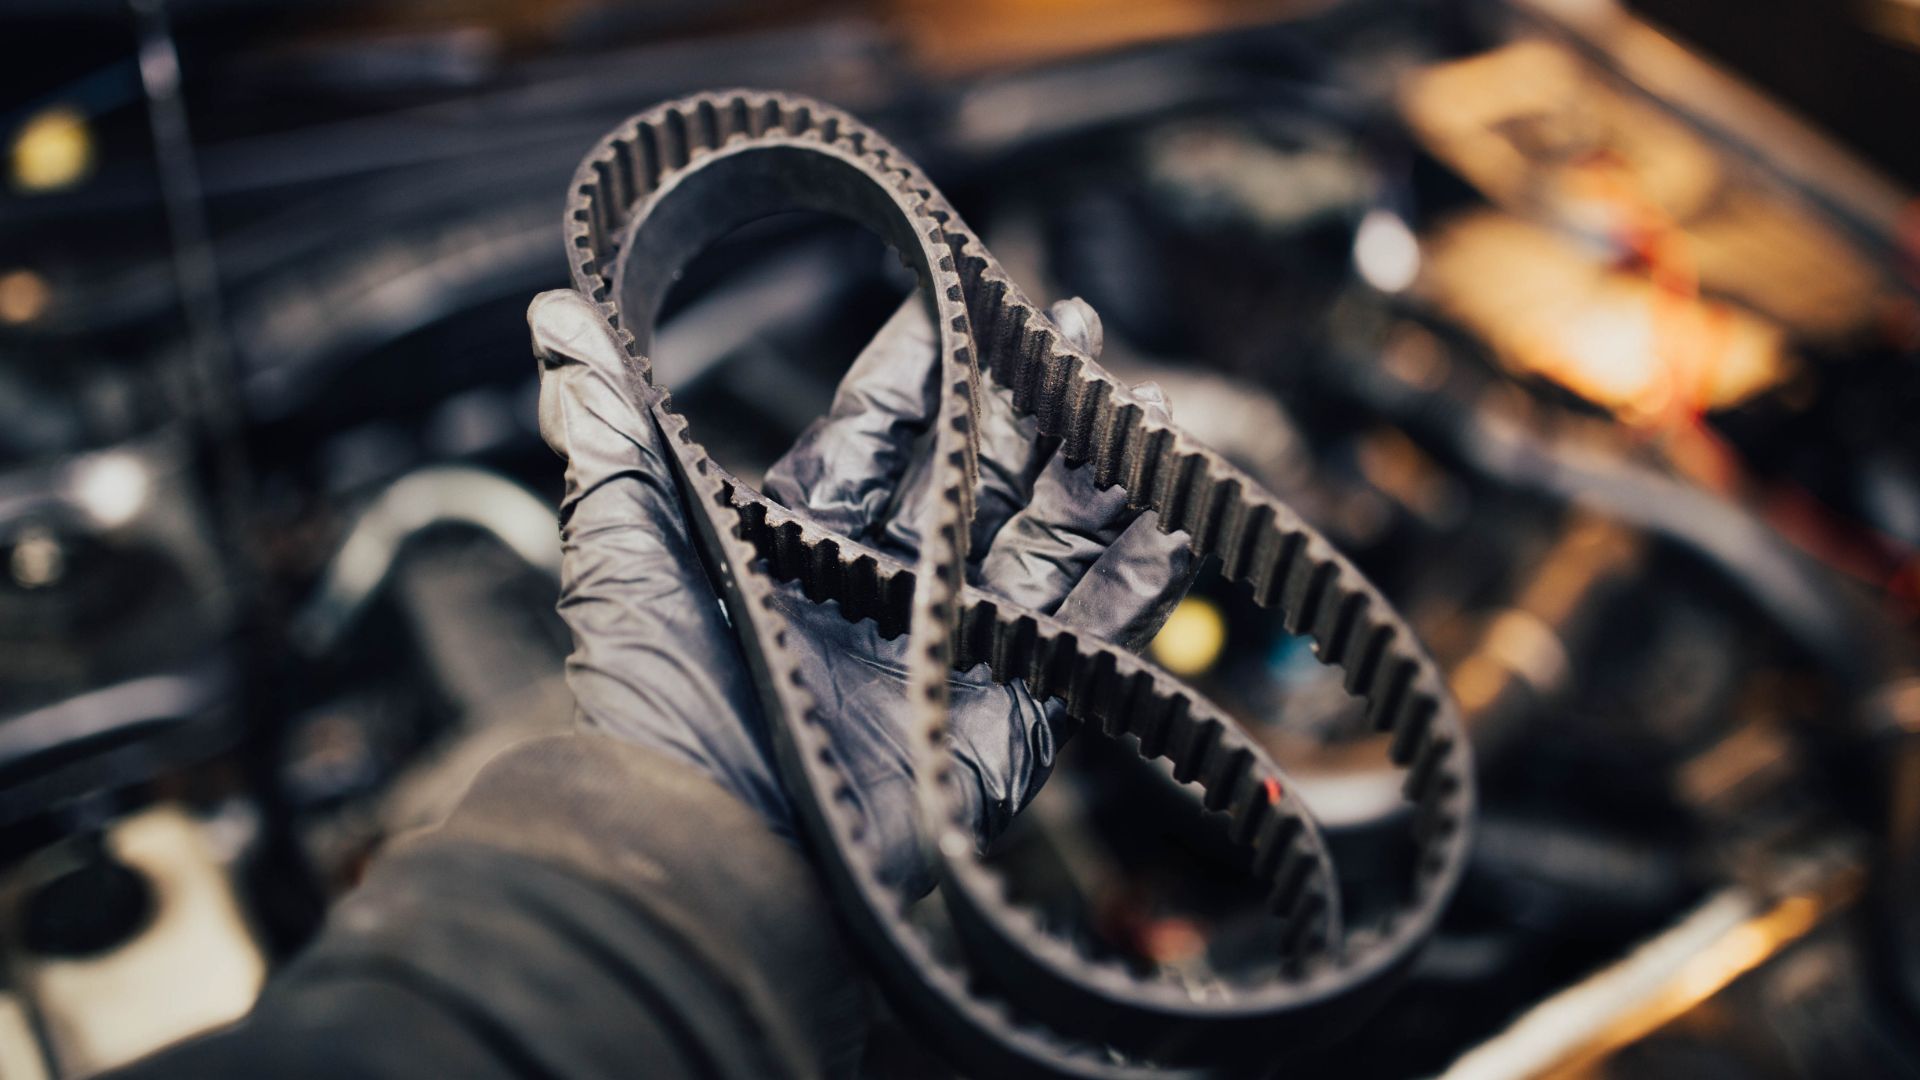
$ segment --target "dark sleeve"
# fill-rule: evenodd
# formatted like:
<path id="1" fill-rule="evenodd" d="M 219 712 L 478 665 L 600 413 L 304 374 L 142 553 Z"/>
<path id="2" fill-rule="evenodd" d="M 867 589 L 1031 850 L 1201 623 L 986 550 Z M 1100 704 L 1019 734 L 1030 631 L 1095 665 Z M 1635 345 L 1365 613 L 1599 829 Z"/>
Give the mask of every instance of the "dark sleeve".
<path id="1" fill-rule="evenodd" d="M 507 751 L 488 765 L 445 825 L 397 844 L 334 913 L 316 945 L 275 979 L 250 1017 L 227 1031 L 170 1049 L 119 1074 L 122 1078 L 261 1076 L 662 1078 L 845 1075 L 856 1067 L 862 1033 L 862 993 L 819 887 L 800 854 L 715 783 L 656 753 L 589 733 L 536 740 Z"/>

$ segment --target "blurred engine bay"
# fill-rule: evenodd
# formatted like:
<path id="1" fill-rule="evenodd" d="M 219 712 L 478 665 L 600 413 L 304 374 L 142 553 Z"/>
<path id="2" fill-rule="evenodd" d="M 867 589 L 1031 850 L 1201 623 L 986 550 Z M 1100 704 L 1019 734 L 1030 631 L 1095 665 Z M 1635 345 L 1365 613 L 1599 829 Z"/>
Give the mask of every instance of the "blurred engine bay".
<path id="1" fill-rule="evenodd" d="M 856 112 L 917 158 L 1036 299 L 1084 296 L 1101 314 L 1115 374 L 1159 381 L 1183 423 L 1290 501 L 1367 569 L 1447 669 L 1473 735 L 1484 800 L 1474 863 L 1442 930 L 1407 983 L 1357 1036 L 1287 1067 L 1309 1076 L 1920 1076 L 1920 725 L 1912 633 L 1920 603 L 1920 287 L 1906 196 L 1914 163 L 1864 158 L 1699 52 L 1608 2 L 1395 0 L 1127 5 L 806 5 L 773 19 L 742 6 L 484 5 L 456 19 L 440 6 L 34 3 L 11 18 L 10 194 L 0 223 L 0 1075 L 86 1074 L 238 1016 L 388 838 L 435 820 L 494 749 L 571 723 L 555 597 L 557 462 L 538 437 L 524 310 L 535 291 L 564 285 L 559 203 L 579 154 L 612 123 L 668 95 L 733 84 L 806 92 Z M 824 409 L 842 369 L 911 284 L 875 239 L 823 218 L 765 221 L 703 258 L 678 285 L 654 362 L 713 450 L 751 478 Z M 1236 905 L 1214 888 L 1206 831 L 1142 841 L 1128 820 L 1177 795 L 1161 774 L 1084 739 L 997 850 L 1048 907 L 1173 970 L 1235 947 Z M 1394 867 L 1399 804 L 1378 743 L 1303 643 L 1205 576 L 1153 645 L 1154 659 L 1230 708 L 1301 778 L 1346 867 Z M 1822 46 L 1884 50 L 1915 86 L 1917 33 L 1883 0 L 1860 37 Z M 873 1047 L 872 1075 L 917 1075 L 926 1065 L 906 1039 Z"/>

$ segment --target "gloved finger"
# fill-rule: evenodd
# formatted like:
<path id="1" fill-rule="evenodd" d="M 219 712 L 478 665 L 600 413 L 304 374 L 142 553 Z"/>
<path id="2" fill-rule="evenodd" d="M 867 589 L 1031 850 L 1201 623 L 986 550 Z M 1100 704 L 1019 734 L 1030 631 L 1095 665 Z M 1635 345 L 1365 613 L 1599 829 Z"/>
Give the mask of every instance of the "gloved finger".
<path id="1" fill-rule="evenodd" d="M 681 511 L 655 426 L 639 400 L 626 356 L 589 300 L 573 290 L 553 290 L 536 295 L 527 311 L 534 355 L 539 364 L 539 426 L 544 441 L 567 462 L 561 511 L 562 527 L 577 529 L 665 520 L 680 521 Z M 632 482 L 625 499 L 594 497 L 605 484 L 623 480 Z"/>
<path id="2" fill-rule="evenodd" d="M 770 469 L 764 480 L 764 492 L 783 505 L 807 513 L 828 529 L 856 539 L 863 539 L 880 521 L 906 476 L 915 443 L 930 421 L 936 402 L 935 334 L 925 300 L 918 292 L 908 297 L 861 352 L 839 384 L 827 415 L 814 422 Z"/>
<path id="3" fill-rule="evenodd" d="M 994 536 L 1032 497 L 1036 483 L 1052 455 L 1055 440 L 1041 439 L 1032 420 L 1015 413 L 1010 392 L 987 382 L 981 395 L 979 425 L 979 481 L 975 494 L 975 516 L 970 530 L 969 559 L 976 567 L 982 563 Z M 933 495 L 928 457 L 921 455 L 909 469 L 877 546 L 906 559 L 920 550 L 921 526 Z M 1102 325 L 1094 308 L 1078 297 L 1055 302 L 1050 309 L 1051 317 L 1074 347 L 1096 362 L 1103 343 Z"/>
<path id="4" fill-rule="evenodd" d="M 562 577 L 558 609 L 573 633 L 575 648 L 566 665 L 580 721 L 617 737 L 678 756 L 711 776 L 760 812 L 776 830 L 792 833 L 790 810 L 768 764 L 772 761 L 745 664 L 709 586 L 693 545 L 659 433 L 644 404 L 624 351 L 587 298 L 569 289 L 537 295 L 527 313 L 540 370 L 539 425 L 545 442 L 568 461 L 561 515 Z"/>
<path id="5" fill-rule="evenodd" d="M 1200 567 L 1184 531 L 1160 532 L 1156 515 L 1149 510 L 1137 517 L 1094 563 L 1053 614 L 1064 623 L 1137 653 L 1144 650 L 1192 585 Z"/>
<path id="6" fill-rule="evenodd" d="M 971 775 L 971 782 L 961 787 L 977 840 L 984 845 L 1004 831 L 1015 815 L 1029 803 L 1051 773 L 1059 744 L 1054 724 L 1048 722 L 1045 706 L 1035 700 L 1023 682 L 996 684 L 983 673 L 959 678 L 950 683 L 949 744 Z"/>
<path id="7" fill-rule="evenodd" d="M 851 802 L 865 825 L 862 841 L 873 848 L 882 879 L 921 896 L 935 883 L 919 839 L 913 734 L 903 710 L 909 638 L 884 639 L 871 619 L 848 623 L 833 604 L 815 604 L 791 583 L 775 587 L 773 601 L 800 632 L 791 636 L 804 680 L 832 731 L 833 753 L 852 786 Z M 958 790 L 978 838 L 983 842 L 1000 833 L 1046 779 L 1056 756 L 1054 727 L 1022 683 L 998 684 L 982 669 L 950 677 L 948 739 L 962 769 Z"/>
<path id="8" fill-rule="evenodd" d="M 1125 489 L 1116 485 L 1102 492 L 1096 487 L 1090 466 L 1073 466 L 1058 456 L 1048 464 L 1036 484 L 1030 503 L 1008 521 L 994 542 L 982 566 L 982 583 L 1015 603 L 1053 614 L 1106 550 L 1134 523 L 1139 514 L 1127 506 Z M 1156 415 L 1166 416 L 1166 402 L 1157 385 L 1145 382 L 1132 389 L 1134 399 Z"/>

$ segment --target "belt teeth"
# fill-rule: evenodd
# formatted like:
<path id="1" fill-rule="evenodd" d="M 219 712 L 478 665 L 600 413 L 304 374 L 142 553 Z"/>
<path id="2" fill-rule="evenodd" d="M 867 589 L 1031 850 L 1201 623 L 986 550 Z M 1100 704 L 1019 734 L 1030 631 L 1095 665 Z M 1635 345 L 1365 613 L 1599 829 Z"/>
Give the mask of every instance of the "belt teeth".
<path id="1" fill-rule="evenodd" d="M 1222 535 L 1231 536 L 1244 510 L 1244 505 L 1240 499 L 1241 485 L 1237 479 L 1228 479 L 1211 485 L 1208 490 L 1204 509 L 1192 530 L 1192 547 L 1199 552 L 1218 554 Z"/>
<path id="2" fill-rule="evenodd" d="M 1128 489 L 1135 496 L 1133 503 L 1156 510 L 1162 530 L 1171 531 L 1177 527 L 1163 509 L 1171 500 L 1173 487 L 1177 481 L 1177 462 L 1172 451 L 1173 433 L 1165 427 L 1145 428 L 1145 434 L 1139 437 L 1138 461 L 1129 467 Z"/>
<path id="3" fill-rule="evenodd" d="M 864 555 L 857 558 L 849 565 L 846 577 L 847 588 L 843 600 L 843 605 L 851 618 L 879 618 L 879 611 L 885 607 L 882 584 L 879 573 L 878 563 L 870 557 Z"/>
<path id="4" fill-rule="evenodd" d="M 670 171 L 678 171 L 686 166 L 691 158 L 687 121 L 684 112 L 678 108 L 670 108 L 665 115 L 663 127 L 660 132 L 663 169 Z"/>
<path id="5" fill-rule="evenodd" d="M 711 100 L 700 100 L 696 106 L 693 145 L 696 150 L 709 151 L 719 147 L 723 142 L 718 111 Z"/>
<path id="6" fill-rule="evenodd" d="M 1281 535 L 1276 528 L 1272 541 L 1263 541 L 1262 550 L 1272 549 L 1262 558 L 1258 558 L 1249 585 L 1253 600 L 1262 607 L 1271 607 L 1277 602 L 1291 576 L 1293 565 L 1304 545 L 1304 535 L 1296 531 Z"/>
<path id="7" fill-rule="evenodd" d="M 772 98 L 766 98 L 758 102 L 751 110 L 751 118 L 747 129 L 750 137 L 758 139 L 783 123 L 779 100 Z"/>
<path id="8" fill-rule="evenodd" d="M 1404 767 L 1411 763 L 1424 747 L 1431 734 L 1436 709 L 1430 698 L 1420 698 L 1408 709 L 1399 723 L 1394 726 L 1389 756 L 1395 764 Z"/>
<path id="9" fill-rule="evenodd" d="M 1086 395 L 1083 407 L 1090 417 L 1086 422 L 1092 433 L 1092 449 L 1089 457 L 1093 467 L 1096 486 L 1104 490 L 1125 479 L 1129 462 L 1139 451 L 1139 446 L 1148 434 L 1135 423 L 1141 414 L 1140 406 L 1115 399 L 1108 383 L 1098 381 Z"/>
<path id="10" fill-rule="evenodd" d="M 1028 678 L 1033 674 L 1038 644 L 1038 625 L 1031 617 L 1021 616 L 1004 626 L 989 625 L 989 630 L 999 629 L 988 646 L 991 657 L 991 665 L 996 676 L 1008 681 Z"/>
<path id="11" fill-rule="evenodd" d="M 819 602 L 837 598 L 843 594 L 845 571 L 837 544 L 828 539 L 813 547 L 809 553 L 808 565 L 809 577 L 809 596 Z"/>
<path id="12" fill-rule="evenodd" d="M 1326 906 L 1325 896 L 1316 892 L 1303 892 L 1284 914 L 1287 928 L 1279 946 L 1282 956 L 1292 959 L 1298 958 L 1314 949 L 1319 943 L 1317 939 L 1321 931 L 1321 916 Z"/>
<path id="13" fill-rule="evenodd" d="M 1153 677 L 1147 670 L 1141 669 L 1132 672 L 1120 680 L 1117 700 L 1111 714 L 1104 721 L 1102 730 L 1112 738 L 1127 733 L 1135 723 L 1135 718 L 1151 707 L 1148 703 L 1153 695 Z"/>
<path id="14" fill-rule="evenodd" d="M 724 144 L 742 136 L 751 137 L 754 133 L 749 104 L 743 96 L 736 95 L 729 98 L 726 103 L 725 111 L 720 118 L 720 142 Z"/>
<path id="15" fill-rule="evenodd" d="M 1444 781 L 1440 766 L 1453 748 L 1454 742 L 1451 736 L 1430 734 L 1421 747 L 1409 771 L 1405 785 L 1405 792 L 1408 799 L 1418 804 L 1431 797 Z"/>
<path id="16" fill-rule="evenodd" d="M 1297 561 L 1290 569 L 1287 587 L 1283 593 L 1282 606 L 1287 612 L 1287 628 L 1296 635 L 1310 632 L 1329 587 L 1337 570 L 1331 562 L 1317 562 L 1310 557 Z"/>
<path id="17" fill-rule="evenodd" d="M 1186 723 L 1190 723 L 1189 714 L 1191 703 L 1183 694 L 1172 697 L 1166 709 L 1152 717 L 1137 730 L 1141 755 L 1148 759 L 1160 757 L 1165 753 L 1169 736 L 1175 729 Z"/>
<path id="18" fill-rule="evenodd" d="M 1253 767 L 1253 756 L 1245 747 L 1237 747 L 1230 750 L 1217 746 L 1204 771 L 1202 781 L 1205 791 L 1203 802 L 1208 810 L 1223 810 L 1230 804 L 1243 779 Z"/>
<path id="19" fill-rule="evenodd" d="M 1278 802 L 1268 796 L 1266 786 L 1249 771 L 1248 781 L 1235 796 L 1229 837 L 1232 842 L 1238 844 L 1248 844 L 1258 835 L 1262 825 L 1276 813 Z"/>
<path id="20" fill-rule="evenodd" d="M 1273 884 L 1268 896 L 1269 911 L 1284 915 L 1290 912 L 1308 885 L 1315 860 L 1295 842 L 1287 845 L 1280 855 L 1279 865 L 1273 876 Z"/>
<path id="21" fill-rule="evenodd" d="M 1191 726 L 1188 740 L 1181 748 L 1174 761 L 1174 777 L 1182 782 L 1189 782 L 1200 776 L 1208 757 L 1217 745 L 1222 733 L 1222 728 L 1218 720 L 1208 719 L 1196 722 Z"/>
<path id="22" fill-rule="evenodd" d="M 1342 604 L 1342 616 L 1350 619 L 1350 625 L 1343 630 L 1337 626 L 1327 637 L 1328 647 L 1321 653 L 1327 663 L 1343 663 L 1343 657 L 1336 652 L 1349 652 L 1346 648 L 1353 638 L 1363 638 L 1364 644 L 1346 665 L 1346 689 L 1353 694 L 1366 694 L 1373 688 L 1380 665 L 1396 635 L 1395 629 L 1389 625 L 1368 625 L 1362 616 L 1369 603 L 1363 595 L 1353 593 Z"/>
<path id="23" fill-rule="evenodd" d="M 625 240 L 658 206 L 702 189 L 697 175 L 764 144 L 832 164 L 831 182 L 797 171 L 808 208 L 839 205 L 873 219 L 875 201 L 887 209 L 885 235 L 906 241 L 903 260 L 924 268 L 942 342 L 943 393 L 935 432 L 938 492 L 922 562 L 915 567 L 823 529 L 734 480 L 705 454 L 663 392 L 652 407 L 687 491 L 695 538 L 728 603 L 779 744 L 781 771 L 853 928 L 887 962 L 882 967 L 972 1071 L 1140 1077 L 1104 1044 L 1211 1065 L 1220 1030 L 1255 1031 L 1266 1046 L 1275 1025 L 1318 1014 L 1300 994 L 1306 974 L 1347 980 L 1329 998 L 1365 998 L 1354 981 L 1405 964 L 1353 962 L 1384 950 L 1403 957 L 1430 931 L 1462 868 L 1473 803 L 1470 756 L 1442 679 L 1398 616 L 1343 557 L 1257 483 L 1143 407 L 1112 377 L 1069 346 L 1048 316 L 1027 299 L 915 166 L 862 124 L 820 103 L 781 94 L 730 90 L 665 104 L 631 120 L 596 146 L 575 175 L 563 226 L 576 289 L 592 297 L 643 374 L 651 327 L 626 325 L 610 291 Z M 1201 783 L 1203 807 L 1228 814 L 1228 838 L 1250 850 L 1249 869 L 1281 923 L 1281 967 L 1257 986 L 1228 987 L 1221 1012 L 1196 1007 L 1184 987 L 1078 951 L 1008 898 L 1008 885 L 964 855 L 945 856 L 947 909 L 969 911 L 967 946 L 923 936 L 909 915 L 916 899 L 882 880 L 867 806 L 833 751 L 833 724 L 807 691 L 770 583 L 796 580 L 805 595 L 893 640 L 911 631 L 903 656 L 912 697 L 903 707 L 936 837 L 963 804 L 954 787 L 970 781 L 947 748 L 949 670 L 986 664 L 994 679 L 1061 703 L 1071 719 L 1135 746 L 1142 759 L 1169 758 L 1176 779 Z M 1404 793 L 1415 804 L 1416 886 L 1386 917 L 1343 936 L 1338 887 L 1321 833 L 1258 742 L 1215 705 L 1135 655 L 965 584 L 963 558 L 974 515 L 979 379 L 984 372 L 1072 463 L 1090 462 L 1099 487 L 1123 486 L 1130 506 L 1149 510 L 1264 607 L 1278 607 L 1288 630 L 1312 636 L 1319 659 L 1338 666 L 1379 730 L 1391 732 L 1390 760 L 1407 770 Z M 848 168 L 875 191 L 853 192 Z M 1261 1026 L 1227 1023 L 1254 1014 Z"/>
<path id="24" fill-rule="evenodd" d="M 1406 702 L 1418 669 L 1413 663 L 1401 657 L 1392 662 L 1391 669 L 1385 679 L 1379 681 L 1368 698 L 1368 715 L 1376 730 L 1387 731 L 1394 727 Z"/>
<path id="25" fill-rule="evenodd" d="M 1255 878 L 1272 882 L 1282 860 L 1305 829 L 1298 817 L 1272 815 L 1264 822 L 1254 842 L 1254 855 L 1251 872 Z"/>
<path id="26" fill-rule="evenodd" d="M 1272 508 L 1262 503 L 1251 504 L 1243 498 L 1235 502 L 1231 521 L 1223 527 L 1223 539 L 1219 551 L 1221 576 L 1231 581 L 1246 581 L 1249 563 L 1258 561 L 1263 544 L 1272 533 Z"/>

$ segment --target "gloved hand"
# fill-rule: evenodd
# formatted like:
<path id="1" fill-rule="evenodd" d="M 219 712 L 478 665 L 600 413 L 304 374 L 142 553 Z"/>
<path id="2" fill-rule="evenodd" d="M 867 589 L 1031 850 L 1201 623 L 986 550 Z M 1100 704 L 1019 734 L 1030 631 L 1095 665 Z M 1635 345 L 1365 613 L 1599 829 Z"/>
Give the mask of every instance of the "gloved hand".
<path id="1" fill-rule="evenodd" d="M 623 354 L 588 300 L 569 289 L 536 296 L 528 312 L 541 376 L 540 425 L 544 439 L 568 461 L 561 520 L 563 561 L 559 609 L 576 639 L 567 674 L 584 725 L 682 759 L 748 803 L 780 834 L 794 835 L 794 814 L 775 771 L 769 738 L 738 643 L 707 583 L 657 430 Z M 1165 535 L 1126 507 L 1122 490 L 1096 491 L 1090 469 L 1069 467 L 993 387 L 981 407 L 980 478 L 969 573 L 973 583 L 1102 638 L 1143 649 L 1190 584 L 1195 567 L 1183 535 Z M 851 366 L 830 408 L 767 473 L 764 492 L 832 530 L 912 561 L 930 491 L 927 462 L 913 452 L 935 406 L 936 341 L 923 303 L 911 295 Z M 933 883 L 912 824 L 916 818 L 905 718 L 905 636 L 884 641 L 870 620 L 853 624 L 787 585 L 778 594 L 808 686 L 831 727 L 835 751 L 853 781 L 885 876 L 921 893 Z M 966 786 L 979 841 L 989 840 L 1032 798 L 1051 770 L 1057 749 L 1070 733 L 1064 714 L 1034 701 L 1023 685 L 997 686 L 982 667 L 951 680 L 951 740 L 974 783 Z M 1074 299 L 1053 306 L 1053 319 L 1091 357 L 1101 350 L 1100 322 L 1089 305 Z M 1156 386 L 1142 383 L 1132 393 L 1148 409 L 1167 408 Z"/>

